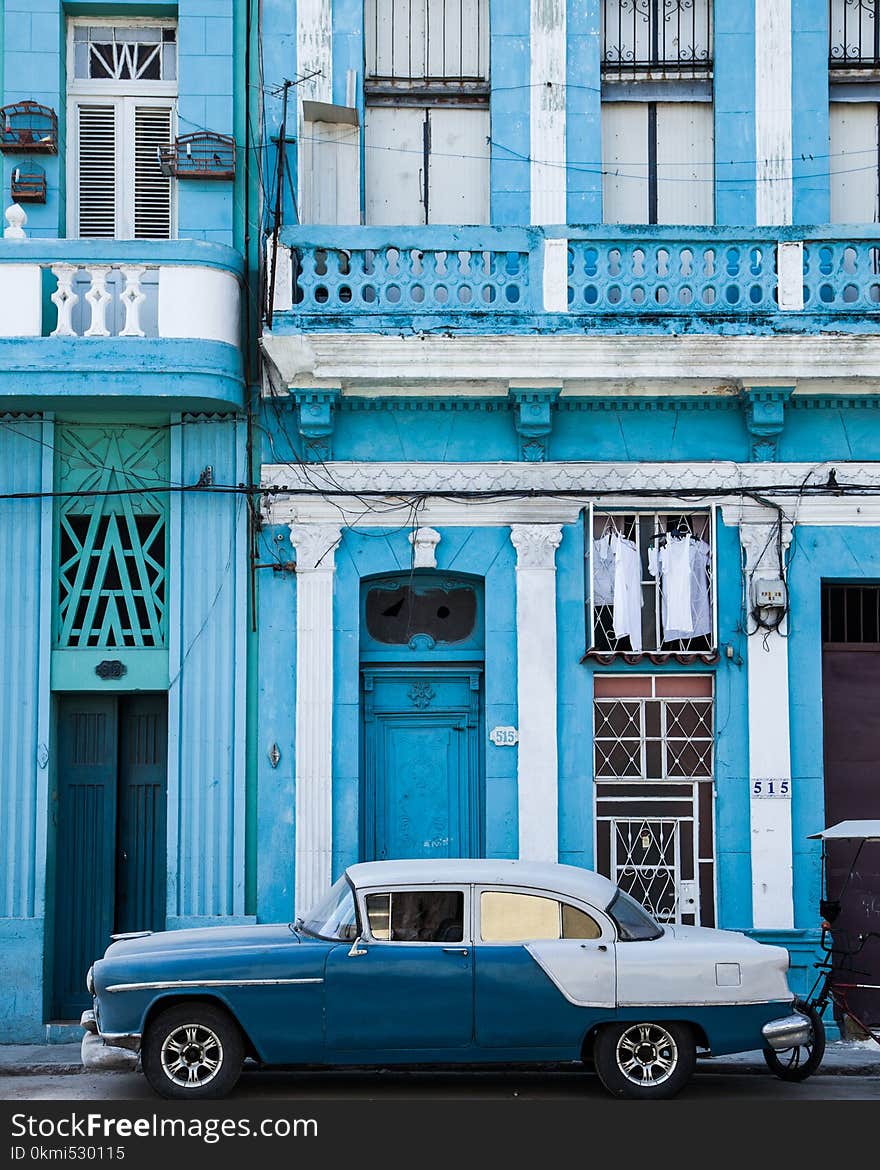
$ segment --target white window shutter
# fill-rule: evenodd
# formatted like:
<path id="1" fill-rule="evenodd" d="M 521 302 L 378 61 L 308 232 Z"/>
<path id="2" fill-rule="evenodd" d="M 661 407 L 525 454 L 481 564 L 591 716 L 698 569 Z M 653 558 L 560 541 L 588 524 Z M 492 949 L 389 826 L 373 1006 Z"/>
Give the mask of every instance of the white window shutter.
<path id="1" fill-rule="evenodd" d="M 112 237 L 116 236 L 117 140 L 116 106 L 112 104 L 85 104 L 77 106 L 78 122 L 78 236 L 83 237 Z"/>
<path id="2" fill-rule="evenodd" d="M 134 110 L 134 239 L 172 238 L 172 180 L 161 173 L 158 158 L 158 148 L 173 141 L 171 106 L 139 105 Z"/>

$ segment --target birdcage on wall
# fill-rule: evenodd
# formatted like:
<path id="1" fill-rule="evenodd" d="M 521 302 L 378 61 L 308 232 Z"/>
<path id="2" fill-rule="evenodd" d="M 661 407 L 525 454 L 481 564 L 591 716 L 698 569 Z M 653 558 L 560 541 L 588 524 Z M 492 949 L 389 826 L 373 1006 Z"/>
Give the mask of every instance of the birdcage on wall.
<path id="1" fill-rule="evenodd" d="M 28 100 L 0 107 L 0 149 L 4 152 L 37 153 L 57 154 L 58 144 L 58 121 L 55 111 L 36 102 Z"/>
<path id="2" fill-rule="evenodd" d="M 17 202 L 45 203 L 47 195 L 47 180 L 45 170 L 38 165 L 33 163 L 25 166 L 15 166 L 11 175 L 10 190 L 12 201 Z"/>
<path id="3" fill-rule="evenodd" d="M 235 177 L 236 157 L 236 145 L 233 137 L 205 131 L 201 131 L 177 137 L 174 143 L 159 149 L 159 163 L 162 173 L 181 179 L 230 180 Z"/>

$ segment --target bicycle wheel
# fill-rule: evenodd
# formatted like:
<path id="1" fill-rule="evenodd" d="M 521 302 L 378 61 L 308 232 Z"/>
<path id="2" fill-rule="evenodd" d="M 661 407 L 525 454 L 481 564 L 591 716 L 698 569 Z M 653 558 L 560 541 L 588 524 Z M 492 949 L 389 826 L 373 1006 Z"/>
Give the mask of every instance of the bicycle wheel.
<path id="1" fill-rule="evenodd" d="M 812 1026 L 813 1036 L 810 1043 L 779 1051 L 766 1048 L 762 1051 L 768 1067 L 779 1079 L 790 1082 L 799 1082 L 807 1079 L 818 1069 L 824 1056 L 826 1040 L 824 1025 L 820 1014 L 814 1006 L 803 1001 L 796 1001 L 795 1005 L 796 1009 L 809 1017 Z"/>

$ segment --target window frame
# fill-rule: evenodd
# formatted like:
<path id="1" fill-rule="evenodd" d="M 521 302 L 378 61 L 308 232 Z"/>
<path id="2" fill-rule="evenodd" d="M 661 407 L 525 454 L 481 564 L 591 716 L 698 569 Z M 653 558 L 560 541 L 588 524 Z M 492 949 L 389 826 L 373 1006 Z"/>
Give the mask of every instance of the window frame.
<path id="1" fill-rule="evenodd" d="M 359 888 L 356 892 L 358 901 L 358 911 L 364 940 L 375 946 L 452 948 L 470 948 L 473 942 L 470 888 L 468 884 L 445 883 L 441 884 L 427 883 L 395 883 L 397 884 Z M 396 892 L 401 893 L 452 892 L 461 894 L 463 899 L 463 920 L 462 939 L 454 941 L 444 940 L 431 941 L 380 939 L 374 936 L 371 929 L 366 898 L 373 895 L 382 894 L 392 895 Z"/>
<path id="2" fill-rule="evenodd" d="M 84 95 L 96 99 L 103 96 L 163 96 L 177 99 L 179 90 L 179 21 L 175 18 L 131 17 L 119 16 L 115 18 L 78 16 L 67 18 L 67 39 L 66 62 L 67 92 L 70 97 Z M 173 28 L 178 32 L 177 46 L 178 50 L 177 72 L 178 79 L 173 81 L 140 80 L 136 79 L 122 80 L 107 80 L 95 78 L 76 79 L 74 65 L 74 28 L 83 26 L 112 28 L 157 27 L 162 29 Z"/>
<path id="3" fill-rule="evenodd" d="M 585 595 L 585 650 L 583 660 L 597 659 L 601 662 L 642 660 L 648 656 L 653 663 L 686 659 L 690 661 L 715 662 L 719 650 L 717 581 L 718 577 L 717 556 L 718 504 L 714 503 L 700 508 L 667 506 L 662 500 L 652 505 L 640 504 L 597 507 L 592 500 L 582 513 L 584 541 Z M 596 618 L 595 585 L 592 549 L 596 516 L 622 516 L 639 518 L 660 515 L 699 515 L 708 517 L 710 589 L 709 596 L 712 615 L 711 646 L 703 649 L 684 649 L 664 648 L 660 637 L 656 647 L 644 647 L 639 651 L 620 649 L 601 649 L 596 646 Z M 658 576 L 655 588 L 655 609 L 654 628 L 657 635 L 662 634 L 662 602 Z M 643 603 L 645 585 L 649 583 L 642 579 Z"/>
<path id="4" fill-rule="evenodd" d="M 597 945 L 616 941 L 616 932 L 604 910 L 566 893 L 527 886 L 488 883 L 473 885 L 473 908 L 472 915 L 474 944 L 479 946 L 500 947 L 524 947 L 533 942 L 555 941 L 583 945 L 589 943 Z M 586 914 L 596 922 L 602 932 L 597 939 L 568 939 L 560 937 L 556 939 L 486 940 L 482 938 L 481 897 L 484 892 L 508 893 L 547 898 L 557 902 L 560 906 L 567 905 Z M 560 932 L 562 928 L 562 914 L 560 908 Z"/>

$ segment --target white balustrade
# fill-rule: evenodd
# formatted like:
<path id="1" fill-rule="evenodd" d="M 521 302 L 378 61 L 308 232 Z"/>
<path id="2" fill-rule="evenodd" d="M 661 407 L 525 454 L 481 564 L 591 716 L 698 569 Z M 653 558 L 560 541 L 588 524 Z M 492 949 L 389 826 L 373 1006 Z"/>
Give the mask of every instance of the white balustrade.
<path id="1" fill-rule="evenodd" d="M 95 265 L 85 269 L 91 280 L 91 286 L 84 298 L 91 308 L 91 320 L 89 326 L 83 334 L 87 337 L 107 337 L 111 335 L 106 323 L 106 315 L 107 309 L 113 298 L 107 287 L 107 279 L 111 270 L 110 265 Z"/>
<path id="2" fill-rule="evenodd" d="M 145 271 L 144 266 L 123 266 L 120 270 L 125 280 L 125 286 L 120 296 L 120 300 L 125 310 L 125 320 L 124 325 L 119 335 L 125 337 L 144 337 L 145 333 L 140 324 L 140 308 L 146 299 L 141 287 L 141 279 Z"/>
<path id="3" fill-rule="evenodd" d="M 4 230 L 4 239 L 23 239 L 27 238 L 24 230 L 24 226 L 27 222 L 28 218 L 24 209 L 18 203 L 13 203 L 5 212 L 5 217 L 8 226 Z"/>
<path id="4" fill-rule="evenodd" d="M 58 309 L 58 323 L 51 335 L 57 337 L 67 337 L 76 336 L 72 321 L 73 309 L 79 300 L 79 296 L 73 289 L 73 282 L 79 269 L 73 265 L 64 263 L 53 265 L 51 270 L 58 282 L 56 291 L 52 294 L 51 299 Z"/>

